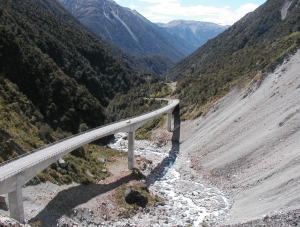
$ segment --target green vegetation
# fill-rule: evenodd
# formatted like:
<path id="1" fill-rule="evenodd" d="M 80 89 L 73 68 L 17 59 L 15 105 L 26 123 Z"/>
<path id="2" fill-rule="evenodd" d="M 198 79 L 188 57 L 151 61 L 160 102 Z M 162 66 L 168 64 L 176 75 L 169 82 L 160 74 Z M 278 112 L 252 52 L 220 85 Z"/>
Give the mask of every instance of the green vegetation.
<path id="1" fill-rule="evenodd" d="M 201 223 L 202 227 L 207 227 L 209 225 L 205 222 L 203 222 Z"/>
<path id="2" fill-rule="evenodd" d="M 34 223 L 30 223 L 28 224 L 32 227 L 41 227 L 42 225 L 41 221 L 39 220 L 35 220 L 35 222 Z"/>
<path id="3" fill-rule="evenodd" d="M 88 144 L 74 151 L 67 155 L 63 158 L 68 164 L 66 168 L 60 167 L 59 163 L 54 163 L 49 167 L 48 167 L 42 172 L 38 174 L 35 178 L 43 182 L 48 181 L 59 184 L 67 184 L 73 182 L 84 184 L 97 183 L 101 180 L 103 180 L 109 176 L 110 176 L 110 172 L 102 172 L 103 169 L 105 169 L 106 163 L 101 162 L 96 159 L 99 158 L 106 158 L 108 163 L 115 162 L 116 158 L 120 157 L 124 157 L 128 154 L 110 148 L 99 146 L 95 144 Z"/>
<path id="4" fill-rule="evenodd" d="M 98 100 L 92 96 L 84 86 L 79 85 L 75 80 L 70 78 L 61 72 L 52 59 L 42 53 L 39 49 L 30 46 L 15 36 L 11 30 L 6 27 L 0 25 L 0 44 L 1 48 L 0 65 L 2 72 L 2 77 L 5 77 L 15 84 L 20 92 L 27 96 L 43 116 L 43 120 L 55 130 L 59 127 L 63 130 L 75 133 L 79 131 L 80 125 L 85 123 L 88 127 L 94 127 L 100 124 L 107 122 L 104 109 Z M 8 99 L 10 95 L 7 93 Z"/>
<path id="5" fill-rule="evenodd" d="M 28 98 L 20 92 L 18 86 L 1 77 L 0 78 L 0 125 L 1 129 L 0 134 L 0 162 L 5 161 L 55 141 L 71 135 L 70 133 L 64 132 L 59 128 L 55 131 L 47 124 L 43 122 L 43 115 L 39 112 Z M 59 184 L 74 182 L 83 183 L 96 183 L 110 174 L 102 172 L 106 164 L 97 161 L 97 157 L 104 157 L 110 162 L 114 161 L 114 157 L 123 157 L 125 153 L 93 144 L 90 144 L 76 150 L 64 157 L 64 159 L 68 164 L 67 168 L 62 168 L 56 162 L 35 177 L 41 181 L 48 181 Z M 87 174 L 88 169 L 93 176 Z"/>
<path id="6" fill-rule="evenodd" d="M 137 130 L 135 135 L 137 140 L 151 140 L 151 131 L 159 128 L 163 126 L 165 123 L 167 119 L 167 115 L 161 115 L 152 119 L 140 128 Z"/>

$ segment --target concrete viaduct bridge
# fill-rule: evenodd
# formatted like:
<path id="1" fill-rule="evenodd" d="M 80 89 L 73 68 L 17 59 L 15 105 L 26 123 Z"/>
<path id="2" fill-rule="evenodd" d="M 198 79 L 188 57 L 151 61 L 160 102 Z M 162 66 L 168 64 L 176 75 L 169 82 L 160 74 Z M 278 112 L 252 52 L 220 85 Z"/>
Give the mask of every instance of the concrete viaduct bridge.
<path id="1" fill-rule="evenodd" d="M 0 195 L 8 193 L 10 216 L 20 222 L 24 222 L 24 214 L 22 192 L 22 187 L 29 181 L 48 166 L 72 151 L 84 145 L 104 137 L 110 135 L 120 132 L 128 132 L 128 169 L 134 169 L 134 145 L 135 131 L 154 117 L 167 113 L 168 114 L 167 127 L 168 131 L 171 131 L 172 112 L 179 103 L 177 99 L 172 100 L 164 99 L 160 99 L 168 101 L 168 105 L 154 111 L 136 117 L 93 129 L 57 142 L 19 157 L 1 164 L 0 167 Z"/>

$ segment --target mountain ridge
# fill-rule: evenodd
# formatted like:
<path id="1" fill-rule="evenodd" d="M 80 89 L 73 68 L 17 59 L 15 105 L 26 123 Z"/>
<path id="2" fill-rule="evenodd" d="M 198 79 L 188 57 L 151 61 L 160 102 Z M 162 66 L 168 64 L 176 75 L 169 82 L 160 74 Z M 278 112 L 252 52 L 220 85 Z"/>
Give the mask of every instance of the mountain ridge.
<path id="1" fill-rule="evenodd" d="M 188 20 L 175 20 L 166 24 L 162 23 L 158 23 L 156 24 L 166 31 L 171 34 L 180 42 L 185 42 L 185 44 L 188 48 L 191 53 L 198 49 L 198 48 L 204 44 L 210 39 L 215 37 L 231 26 L 224 26 L 209 22 L 198 21 Z"/>
<path id="2" fill-rule="evenodd" d="M 177 50 L 161 33 L 160 28 L 147 20 L 136 11 L 123 7 L 112 1 L 102 0 L 94 1 L 86 0 L 78 2 L 78 0 L 73 0 L 69 1 L 63 0 L 59 0 L 59 1 L 83 23 L 112 43 L 127 52 L 136 56 L 143 56 L 153 54 L 160 54 L 168 56 L 172 61 L 177 61 L 183 58 L 184 54 Z M 170 38 L 168 39 L 174 39 L 167 34 L 164 34 Z M 174 42 L 178 43 L 175 39 Z"/>

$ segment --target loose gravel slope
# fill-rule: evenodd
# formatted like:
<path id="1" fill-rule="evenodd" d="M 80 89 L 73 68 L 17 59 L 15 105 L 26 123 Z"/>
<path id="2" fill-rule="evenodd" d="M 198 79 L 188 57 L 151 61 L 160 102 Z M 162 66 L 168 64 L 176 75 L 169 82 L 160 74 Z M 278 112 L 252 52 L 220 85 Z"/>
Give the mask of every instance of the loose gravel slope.
<path id="1" fill-rule="evenodd" d="M 250 220 L 259 219 L 265 216 L 293 210 L 300 208 L 300 50 L 293 55 L 289 57 L 271 73 L 259 78 L 250 86 L 243 88 L 237 88 L 213 106 L 207 114 L 192 122 L 184 123 L 182 127 L 183 140 L 180 149 L 183 155 L 190 158 L 190 166 L 198 176 L 203 176 L 212 183 L 217 185 L 231 195 L 233 205 L 229 215 L 218 224 L 227 224 L 242 223 Z"/>

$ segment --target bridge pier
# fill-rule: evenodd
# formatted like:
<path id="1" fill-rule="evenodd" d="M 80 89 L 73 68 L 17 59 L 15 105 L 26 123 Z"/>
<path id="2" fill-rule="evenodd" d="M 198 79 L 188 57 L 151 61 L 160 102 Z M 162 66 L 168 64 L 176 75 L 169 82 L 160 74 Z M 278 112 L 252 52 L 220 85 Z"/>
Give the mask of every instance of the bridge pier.
<path id="1" fill-rule="evenodd" d="M 171 132 L 172 118 L 172 112 L 170 113 L 168 113 L 167 125 L 167 129 L 170 133 Z"/>
<path id="2" fill-rule="evenodd" d="M 25 222 L 24 221 L 24 214 L 23 203 L 22 192 L 22 188 L 18 188 L 18 189 L 9 193 L 8 192 L 9 203 L 10 217 L 16 220 L 21 223 Z"/>
<path id="3" fill-rule="evenodd" d="M 133 170 L 134 168 L 134 147 L 135 135 L 135 131 L 131 132 L 128 132 L 128 168 L 129 170 Z"/>

